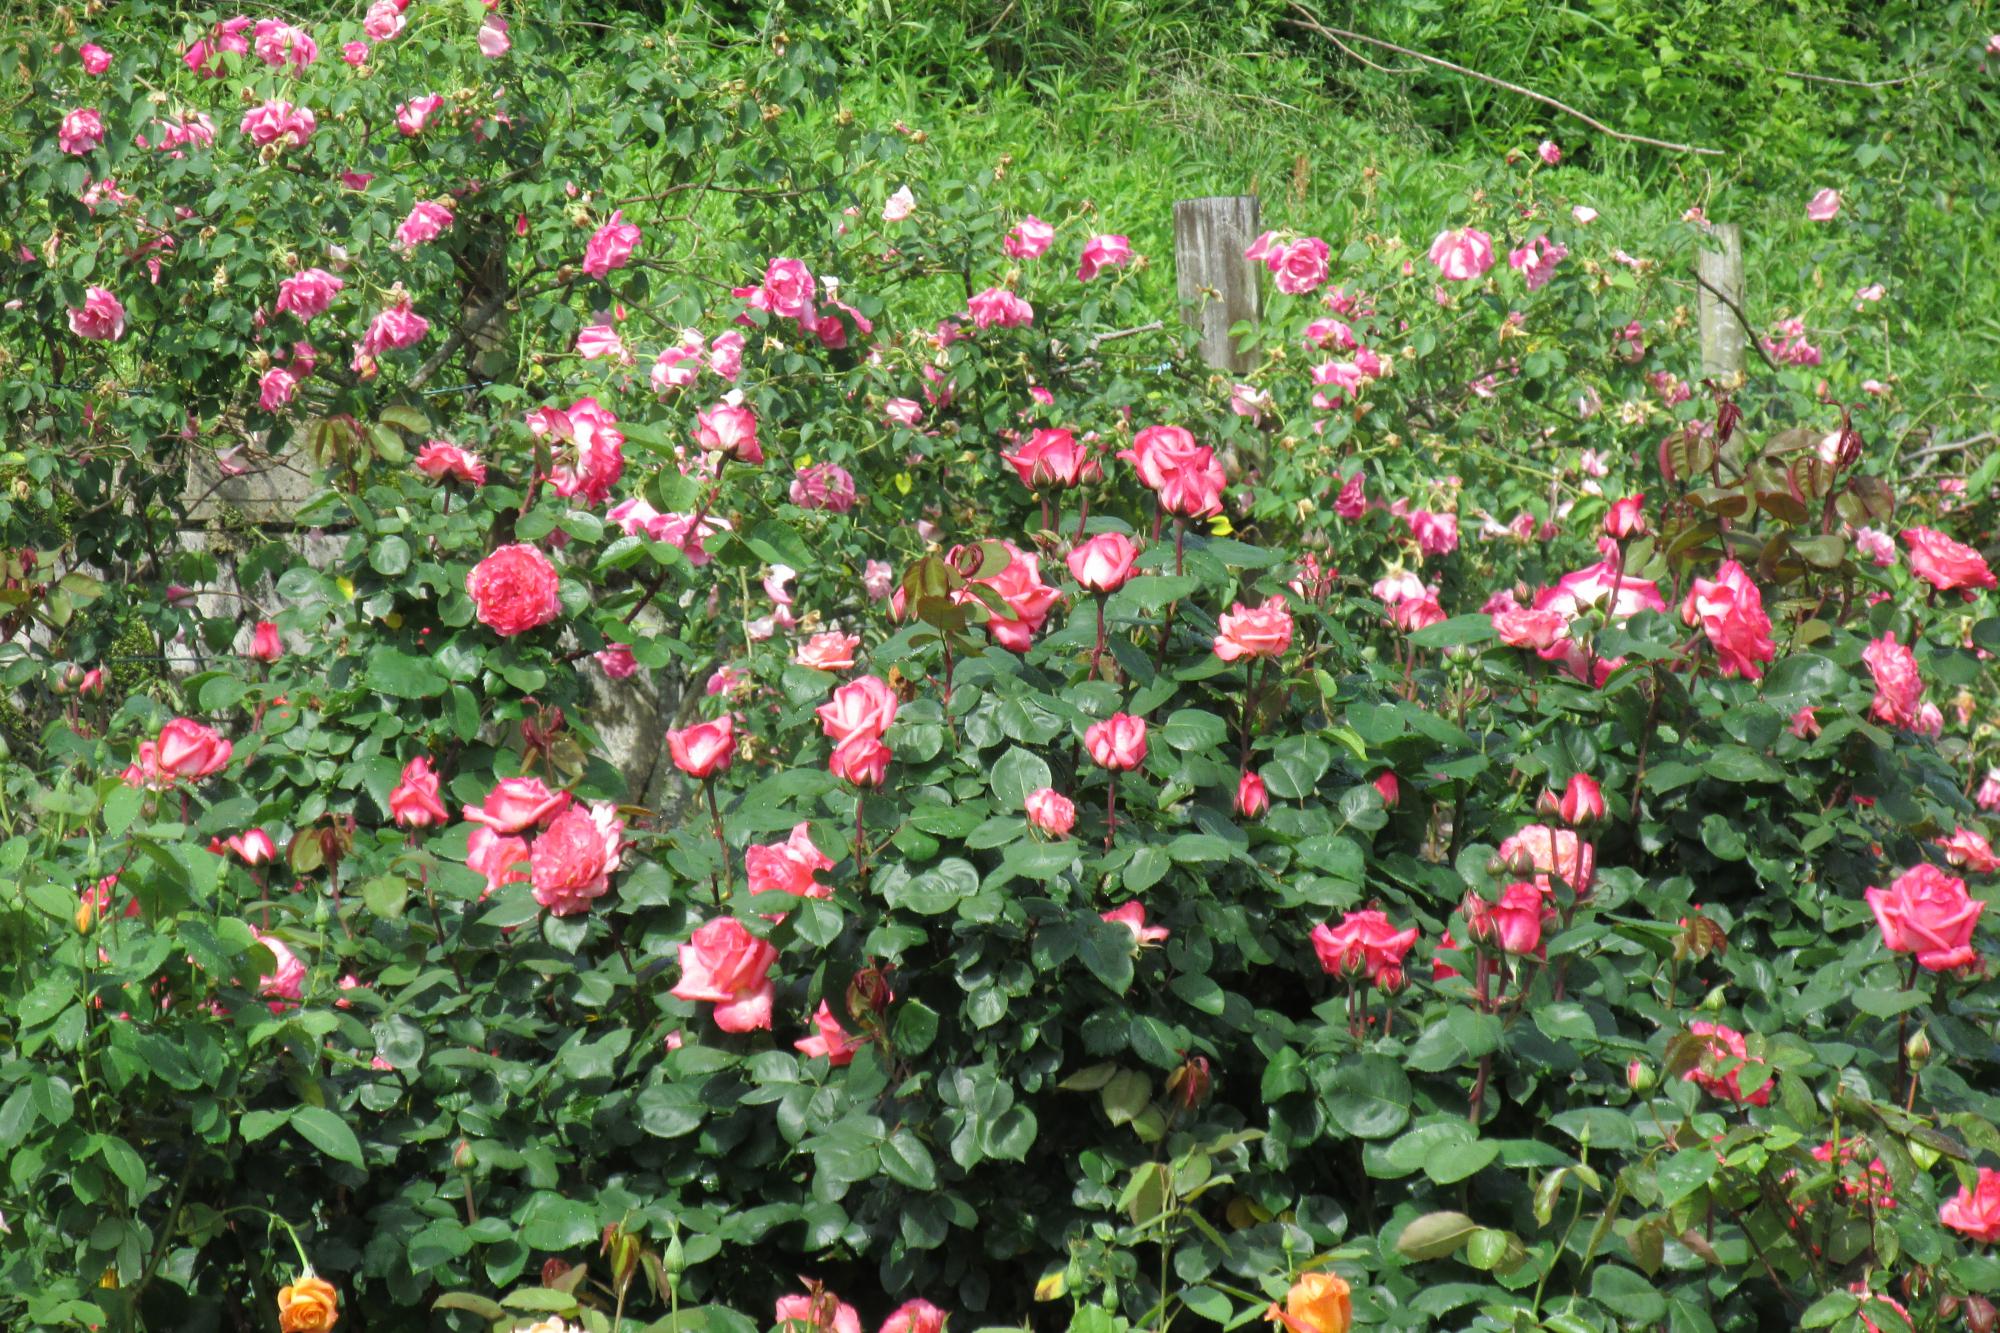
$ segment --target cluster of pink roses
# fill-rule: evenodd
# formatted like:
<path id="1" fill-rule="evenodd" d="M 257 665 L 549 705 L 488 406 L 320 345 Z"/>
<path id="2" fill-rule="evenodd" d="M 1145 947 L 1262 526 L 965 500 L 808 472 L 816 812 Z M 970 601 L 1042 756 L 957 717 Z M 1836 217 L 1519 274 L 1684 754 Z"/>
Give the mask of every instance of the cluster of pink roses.
<path id="1" fill-rule="evenodd" d="M 821 704 L 815 712 L 826 735 L 834 744 L 827 768 L 836 776 L 857 787 L 872 788 L 882 784 L 892 752 L 882 739 L 898 712 L 898 701 L 894 690 L 877 676 L 865 675 L 836 688 L 828 702 Z"/>

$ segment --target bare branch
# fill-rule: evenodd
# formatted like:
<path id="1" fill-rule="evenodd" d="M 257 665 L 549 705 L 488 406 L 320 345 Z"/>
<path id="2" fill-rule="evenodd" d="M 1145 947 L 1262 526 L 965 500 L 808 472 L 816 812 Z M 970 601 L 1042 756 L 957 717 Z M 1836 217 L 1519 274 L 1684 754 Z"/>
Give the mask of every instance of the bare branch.
<path id="1" fill-rule="evenodd" d="M 1887 80 L 1867 81 L 1849 79 L 1788 70 L 1780 72 L 1782 76 L 1814 82 L 1866 89 L 1876 89 L 1900 86 L 1914 82 L 1926 76 L 1933 71 L 1925 71 Z"/>
<path id="2" fill-rule="evenodd" d="M 1367 44 L 1442 68 L 1519 95 L 1563 113 L 1614 139 L 1697 155 L 1725 156 L 1720 149 L 1671 142 L 1618 130 L 1575 108 L 1533 90 L 1431 55 L 1361 33 L 1322 24 L 1313 13 L 1296 0 L 1292 0 L 1291 9 L 1304 17 L 1300 19 L 1280 19 L 1286 24 L 1311 31 L 1345 48 L 1340 39 Z"/>

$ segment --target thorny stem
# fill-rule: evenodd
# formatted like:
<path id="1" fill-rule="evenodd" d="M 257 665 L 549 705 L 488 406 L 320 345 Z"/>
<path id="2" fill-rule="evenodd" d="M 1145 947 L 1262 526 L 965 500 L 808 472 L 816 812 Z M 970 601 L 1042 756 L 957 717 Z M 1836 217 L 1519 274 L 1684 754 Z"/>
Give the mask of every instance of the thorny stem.
<path id="1" fill-rule="evenodd" d="M 1107 823 L 1104 846 L 1107 852 L 1112 848 L 1116 822 L 1116 792 L 1118 773 L 1116 769 L 1109 770 L 1109 779 L 1107 793 Z"/>
<path id="2" fill-rule="evenodd" d="M 1098 675 L 1100 661 L 1106 645 L 1106 631 L 1105 612 L 1106 594 L 1099 593 L 1096 600 L 1097 623 L 1096 640 L 1090 661 L 1089 678 L 1095 680 Z"/>
<path id="3" fill-rule="evenodd" d="M 867 847 L 865 836 L 865 790 L 857 787 L 855 795 L 855 827 L 853 855 L 856 865 L 857 877 L 861 887 L 865 890 L 868 878 Z"/>
<path id="4" fill-rule="evenodd" d="M 728 875 L 729 855 L 719 803 L 714 788 L 714 782 L 712 778 L 703 781 L 711 816 L 720 858 L 720 871 L 711 875 L 711 885 L 716 905 L 720 908 L 723 904 L 722 879 Z"/>

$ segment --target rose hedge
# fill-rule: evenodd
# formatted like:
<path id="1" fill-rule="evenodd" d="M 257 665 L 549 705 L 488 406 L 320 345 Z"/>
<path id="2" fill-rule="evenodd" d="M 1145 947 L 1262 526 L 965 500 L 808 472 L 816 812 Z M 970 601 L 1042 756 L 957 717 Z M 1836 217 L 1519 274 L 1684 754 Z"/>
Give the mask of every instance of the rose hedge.
<path id="1" fill-rule="evenodd" d="M 1106 217 L 1028 180 L 924 181 L 911 129 L 873 133 L 838 112 L 830 27 L 656 37 L 614 27 L 584 67 L 563 24 L 461 4 L 388 4 L 306 35 L 220 16 L 86 60 L 88 31 L 37 36 L 14 111 L 6 394 L 25 424 L 9 468 L 7 879 L 0 1317 L 55 1326 L 328 1325 L 331 1297 L 354 1326 L 508 1326 L 547 1315 L 595 1328 L 1004 1324 L 1053 1301 L 1085 1330 L 1287 1316 L 1295 1328 L 1921 1326 L 1991 1322 L 2000 1203 L 1981 908 L 1989 889 L 1991 576 L 1980 553 L 1994 472 L 1900 495 L 1847 361 L 1773 339 L 1782 372 L 1707 386 L 1672 285 L 1700 228 L 1639 259 L 1573 216 L 1528 160 L 1438 215 L 1332 242 L 1298 231 L 1258 239 L 1274 290 L 1242 385 L 1209 377 L 1148 323 L 1166 282 Z M 296 519 L 330 540 L 308 561 L 287 532 L 221 527 L 197 553 L 174 543 L 191 455 L 228 470 L 270 463 L 252 429 L 308 452 L 324 482 Z M 657 809 L 608 762 L 592 702 L 640 677 L 684 691 L 665 749 L 684 779 Z"/>

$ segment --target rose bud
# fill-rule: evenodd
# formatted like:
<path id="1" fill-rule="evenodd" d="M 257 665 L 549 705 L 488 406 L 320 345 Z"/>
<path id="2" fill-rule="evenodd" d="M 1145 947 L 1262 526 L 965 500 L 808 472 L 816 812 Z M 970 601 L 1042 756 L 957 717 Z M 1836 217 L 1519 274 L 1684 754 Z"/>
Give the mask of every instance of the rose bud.
<path id="1" fill-rule="evenodd" d="M 1400 786 L 1395 774 L 1389 771 L 1385 771 L 1374 779 L 1373 785 L 1381 796 L 1386 809 L 1394 809 L 1398 805 L 1400 797 Z"/>
<path id="2" fill-rule="evenodd" d="M 1635 1093 L 1642 1093 L 1648 1091 L 1656 1085 L 1657 1077 L 1651 1066 L 1636 1059 L 1628 1063 L 1627 1074 L 1628 1087 Z"/>
<path id="3" fill-rule="evenodd" d="M 1245 818 L 1254 819 L 1261 817 L 1269 808 L 1269 797 L 1265 782 L 1257 772 L 1245 770 L 1241 775 L 1235 799 L 1235 808 L 1238 814 Z"/>
<path id="4" fill-rule="evenodd" d="M 1558 813 L 1563 822 L 1574 827 L 1594 823 L 1605 818 L 1606 807 L 1599 784 L 1587 774 L 1580 772 L 1572 775 L 1558 802 Z"/>

